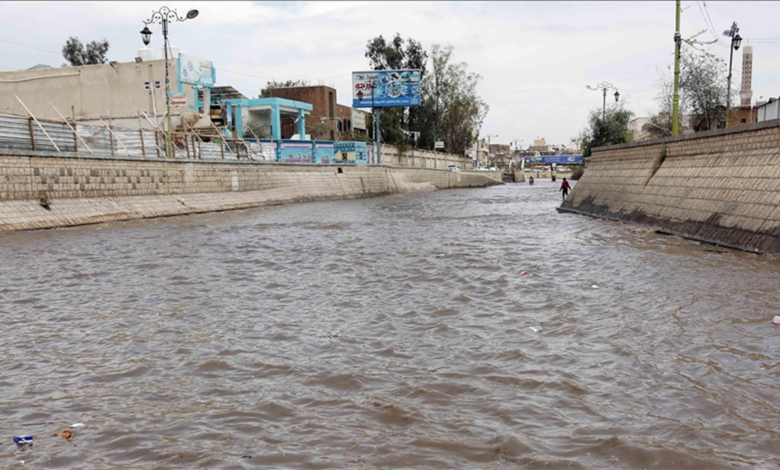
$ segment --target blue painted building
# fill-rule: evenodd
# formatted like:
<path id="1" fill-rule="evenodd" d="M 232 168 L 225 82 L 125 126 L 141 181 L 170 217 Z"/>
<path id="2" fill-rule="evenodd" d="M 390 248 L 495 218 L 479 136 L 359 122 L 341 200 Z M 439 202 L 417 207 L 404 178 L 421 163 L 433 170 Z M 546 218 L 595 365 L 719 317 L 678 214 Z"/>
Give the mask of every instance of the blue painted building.
<path id="1" fill-rule="evenodd" d="M 281 129 L 281 116 L 285 114 L 295 116 L 297 127 L 297 138 L 301 140 L 306 139 L 305 116 L 311 113 L 313 106 L 307 103 L 279 98 L 260 98 L 256 99 L 230 99 L 225 101 L 228 126 L 235 129 L 239 137 L 246 138 L 253 138 L 252 134 L 248 129 L 251 123 L 253 128 L 260 128 L 267 132 L 274 141 L 282 140 Z"/>

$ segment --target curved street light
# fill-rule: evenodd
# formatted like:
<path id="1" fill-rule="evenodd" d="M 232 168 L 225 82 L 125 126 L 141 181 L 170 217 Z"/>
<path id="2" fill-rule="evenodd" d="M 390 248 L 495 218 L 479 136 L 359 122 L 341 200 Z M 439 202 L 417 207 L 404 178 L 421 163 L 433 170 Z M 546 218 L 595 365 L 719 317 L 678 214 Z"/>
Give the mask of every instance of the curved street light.
<path id="1" fill-rule="evenodd" d="M 483 139 L 486 138 L 488 139 L 488 149 L 486 157 L 485 167 L 489 166 L 488 165 L 488 161 L 490 156 L 490 141 L 491 137 L 498 137 L 498 135 L 494 134 L 487 134 L 487 135 L 483 137 Z"/>
<path id="2" fill-rule="evenodd" d="M 727 92 L 727 103 L 725 127 L 729 127 L 730 108 L 731 88 L 732 70 L 733 52 L 739 49 L 742 39 L 738 34 L 739 30 L 737 22 L 733 22 L 730 30 L 723 31 L 724 36 L 731 37 L 729 69 Z"/>
<path id="3" fill-rule="evenodd" d="M 165 70 L 166 103 L 167 111 L 167 132 L 166 157 L 170 159 L 172 150 L 172 132 L 170 104 L 170 91 L 169 68 L 168 51 L 169 47 L 168 34 L 168 23 L 174 21 L 184 22 L 188 19 L 193 19 L 197 17 L 199 13 L 196 9 L 189 10 L 183 19 L 175 10 L 171 10 L 166 6 L 164 6 L 157 11 L 153 11 L 151 17 L 143 22 L 145 25 L 141 33 L 143 43 L 147 46 L 150 44 L 152 32 L 149 30 L 148 25 L 155 22 L 162 25 L 162 30 L 164 42 Z"/>
<path id="4" fill-rule="evenodd" d="M 603 90 L 603 99 L 602 120 L 605 120 L 605 116 L 606 98 L 607 90 L 614 89 L 615 91 L 614 95 L 615 99 L 615 102 L 618 102 L 620 96 L 619 92 L 615 86 L 605 81 L 593 87 L 586 85 L 586 88 L 592 91 Z"/>

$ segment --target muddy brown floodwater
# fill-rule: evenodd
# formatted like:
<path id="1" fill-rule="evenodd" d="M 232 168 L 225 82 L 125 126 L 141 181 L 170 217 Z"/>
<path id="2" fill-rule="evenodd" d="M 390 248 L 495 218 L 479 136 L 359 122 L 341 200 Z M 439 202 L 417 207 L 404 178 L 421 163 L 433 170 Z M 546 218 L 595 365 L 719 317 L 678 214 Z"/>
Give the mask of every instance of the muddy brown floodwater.
<path id="1" fill-rule="evenodd" d="M 687 469 L 780 467 L 780 328 L 770 323 L 777 310 L 780 260 L 660 235 L 629 225 L 556 212 L 559 185 L 541 179 L 534 185 L 520 184 L 472 190 L 452 190 L 377 199 L 325 202 L 53 230 L 0 234 L 0 467 L 117 469 L 132 468 L 437 469 L 560 468 L 591 469 L 676 468 Z M 11 437 L 33 434 L 34 448 L 20 452 Z M 53 435 L 78 422 L 72 441 Z"/>

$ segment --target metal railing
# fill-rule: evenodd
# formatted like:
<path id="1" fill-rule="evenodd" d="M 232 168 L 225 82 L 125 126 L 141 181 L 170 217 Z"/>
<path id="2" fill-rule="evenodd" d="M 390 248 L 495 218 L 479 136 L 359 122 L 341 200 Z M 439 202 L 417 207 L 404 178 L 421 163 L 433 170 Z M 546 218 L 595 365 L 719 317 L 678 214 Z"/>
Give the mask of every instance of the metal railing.
<path id="1" fill-rule="evenodd" d="M 97 116 L 103 125 L 88 125 L 80 124 L 70 119 L 59 121 L 48 119 L 38 119 L 32 115 L 26 116 L 7 114 L 0 114 L 0 150 L 36 151 L 61 154 L 81 154 L 124 157 L 165 158 L 165 132 L 162 128 L 144 129 L 141 125 L 141 119 L 149 119 L 144 115 L 139 115 L 139 129 L 134 129 L 111 126 L 105 119 Z M 214 128 L 218 136 L 199 133 L 191 127 L 187 126 L 189 130 L 185 132 L 179 131 L 173 132 L 173 158 L 182 159 L 237 160 L 245 159 L 259 161 L 276 159 L 275 153 L 270 152 L 261 142 L 248 142 L 242 139 L 225 137 L 220 129 Z M 154 125 L 153 121 L 149 120 L 150 125 Z"/>

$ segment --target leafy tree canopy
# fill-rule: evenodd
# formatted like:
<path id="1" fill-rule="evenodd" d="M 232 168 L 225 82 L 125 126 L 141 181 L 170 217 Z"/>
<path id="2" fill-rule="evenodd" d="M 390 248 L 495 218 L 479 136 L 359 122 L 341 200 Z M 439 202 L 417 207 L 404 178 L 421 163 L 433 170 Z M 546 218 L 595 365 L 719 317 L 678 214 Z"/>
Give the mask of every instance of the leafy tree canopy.
<path id="1" fill-rule="evenodd" d="M 617 104 L 606 111 L 604 118 L 602 118 L 602 109 L 596 109 L 590 112 L 587 126 L 581 134 L 583 153 L 584 158 L 590 158 L 593 148 L 611 145 L 633 142 L 633 133 L 629 127 L 629 123 L 634 115 L 631 111 L 624 109 L 622 104 Z"/>
<path id="2" fill-rule="evenodd" d="M 381 35 L 368 41 L 365 55 L 373 70 L 421 69 L 421 105 L 414 107 L 393 107 L 380 109 L 382 125 L 382 141 L 393 144 L 404 150 L 410 143 L 418 147 L 434 149 L 435 140 L 443 140 L 447 151 L 460 154 L 473 144 L 489 108 L 477 94 L 476 87 L 481 77 L 468 71 L 468 65 L 464 62 L 456 63 L 453 59 L 453 46 L 432 45 L 430 54 L 424 50 L 420 43 L 411 38 L 405 39 L 397 34 L 388 42 Z"/>
<path id="3" fill-rule="evenodd" d="M 106 55 L 109 48 L 109 43 L 105 38 L 101 41 L 92 41 L 86 45 L 86 48 L 77 37 L 69 37 L 62 49 L 63 57 L 67 60 L 69 64 L 63 64 L 63 66 L 78 66 L 100 64 L 104 64 L 108 62 Z"/>

